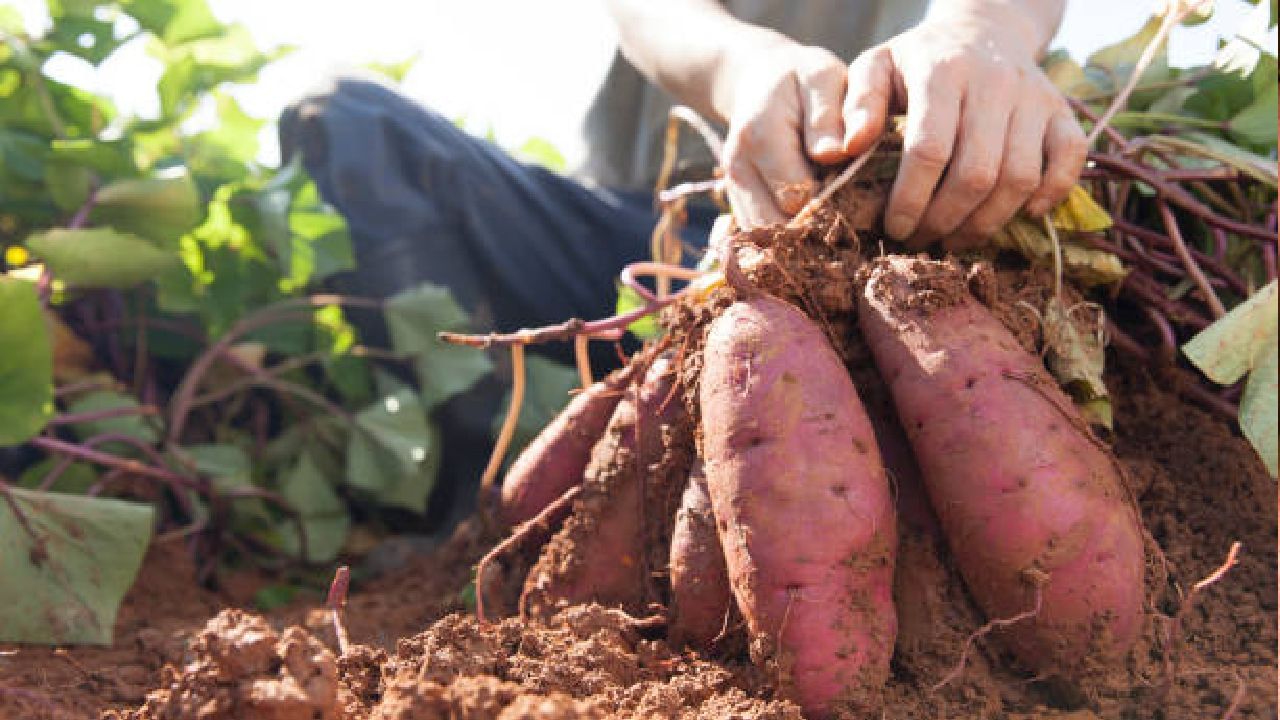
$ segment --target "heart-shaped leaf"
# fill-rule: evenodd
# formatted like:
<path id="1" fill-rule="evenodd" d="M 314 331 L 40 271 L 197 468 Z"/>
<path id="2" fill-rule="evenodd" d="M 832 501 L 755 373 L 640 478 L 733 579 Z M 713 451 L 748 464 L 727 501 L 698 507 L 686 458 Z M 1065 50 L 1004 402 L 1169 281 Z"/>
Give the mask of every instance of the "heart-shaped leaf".
<path id="1" fill-rule="evenodd" d="M 0 488 L 0 578 L 0 641 L 51 644 L 110 644 L 118 605 L 135 578 L 152 533 L 154 514 L 152 506 L 122 501 L 56 493 L 44 493 L 14 488 Z"/>

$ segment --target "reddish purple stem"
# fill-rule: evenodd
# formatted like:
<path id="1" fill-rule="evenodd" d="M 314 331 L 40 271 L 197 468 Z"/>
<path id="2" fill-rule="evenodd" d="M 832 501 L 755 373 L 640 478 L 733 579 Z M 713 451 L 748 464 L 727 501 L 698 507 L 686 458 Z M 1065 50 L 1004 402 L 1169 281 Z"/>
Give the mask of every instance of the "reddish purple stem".
<path id="1" fill-rule="evenodd" d="M 117 417 L 144 415 L 157 415 L 161 411 L 157 407 L 145 405 L 127 406 L 111 408 L 88 412 L 64 414 L 56 416 L 49 420 L 48 425 L 53 426 L 90 422 Z"/>

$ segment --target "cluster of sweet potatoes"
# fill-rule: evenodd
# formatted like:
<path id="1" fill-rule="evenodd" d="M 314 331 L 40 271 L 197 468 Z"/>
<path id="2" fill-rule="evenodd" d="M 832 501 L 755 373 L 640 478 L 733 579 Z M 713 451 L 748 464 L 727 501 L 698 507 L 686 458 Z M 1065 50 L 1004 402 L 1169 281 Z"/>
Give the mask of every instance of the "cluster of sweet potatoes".
<path id="1" fill-rule="evenodd" d="M 592 601 L 618 606 L 663 628 L 671 642 L 708 649 L 745 624 L 751 658 L 777 675 L 780 685 L 811 717 L 872 716 L 888 676 L 897 630 L 893 585 L 898 537 L 894 486 L 880 449 L 887 433 L 872 426 L 846 365 L 819 324 L 801 309 L 764 291 L 737 288 L 696 326 L 673 329 L 676 341 L 638 353 L 630 365 L 580 393 L 515 463 L 503 484 L 501 510 L 510 524 L 541 523 L 551 536 L 523 577 L 518 609 L 527 616 L 546 616 L 567 605 Z M 1037 672 L 1070 676 L 1114 662 L 1127 652 L 1141 630 L 1144 614 L 1144 532 L 1114 456 L 1092 433 L 1042 365 L 969 290 L 963 273 L 955 263 L 891 255 L 868 261 L 849 321 L 870 348 L 879 379 L 887 386 L 928 496 L 970 594 L 989 619 L 1006 621 L 1002 638 L 1023 663 Z M 568 492 L 564 521 L 547 517 L 547 508 Z"/>

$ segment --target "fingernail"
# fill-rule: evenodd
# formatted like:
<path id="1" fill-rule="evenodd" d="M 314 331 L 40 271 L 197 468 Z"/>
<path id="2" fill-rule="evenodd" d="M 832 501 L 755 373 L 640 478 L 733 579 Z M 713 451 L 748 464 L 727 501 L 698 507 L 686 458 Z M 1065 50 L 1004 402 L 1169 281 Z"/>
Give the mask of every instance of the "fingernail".
<path id="1" fill-rule="evenodd" d="M 886 218 L 885 223 L 885 232 L 890 236 L 898 240 L 905 240 L 907 236 L 912 230 L 912 220 L 910 216 L 903 214 L 893 214 Z"/>
<path id="2" fill-rule="evenodd" d="M 1049 202 L 1045 199 L 1037 199 L 1028 203 L 1026 207 L 1027 213 L 1033 217 L 1039 218 L 1049 211 Z"/>
<path id="3" fill-rule="evenodd" d="M 831 135 L 825 135 L 818 138 L 814 144 L 814 154 L 817 156 L 824 156 L 840 152 L 841 148 L 840 140 Z"/>

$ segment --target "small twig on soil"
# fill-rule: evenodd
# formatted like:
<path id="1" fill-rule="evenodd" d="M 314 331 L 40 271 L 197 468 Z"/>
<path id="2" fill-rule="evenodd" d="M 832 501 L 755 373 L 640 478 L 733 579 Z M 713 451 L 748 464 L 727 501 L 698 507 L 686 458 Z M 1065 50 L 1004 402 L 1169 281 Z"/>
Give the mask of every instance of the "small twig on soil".
<path id="1" fill-rule="evenodd" d="M 575 363 L 578 371 L 581 388 L 584 390 L 588 389 L 594 382 L 593 375 L 588 348 L 590 338 L 584 335 L 580 335 L 574 338 L 574 345 Z"/>
<path id="2" fill-rule="evenodd" d="M 343 565 L 337 568 L 327 595 L 326 604 L 330 612 L 331 620 L 336 638 L 340 655 L 345 655 L 348 651 L 350 643 L 343 616 L 347 603 L 350 580 L 350 571 L 348 566 Z"/>
<path id="3" fill-rule="evenodd" d="M 1205 301 L 1217 319 L 1226 315 L 1226 309 L 1214 291 L 1200 266 L 1196 263 L 1183 239 L 1176 218 L 1166 203 L 1162 201 L 1158 201 L 1157 205 L 1169 238 L 1173 241 L 1175 251 L 1189 274 L 1199 289 Z"/>
<path id="4" fill-rule="evenodd" d="M 493 489 L 505 455 L 514 434 L 524 397 L 526 383 L 524 357 L 524 344 L 516 343 L 510 346 L 513 383 L 510 405 L 480 482 L 479 497 L 482 508 L 489 508 Z"/>
<path id="5" fill-rule="evenodd" d="M 960 676 L 964 671 L 969 653 L 977 640 L 999 628 L 1008 627 L 1025 620 L 1033 619 L 1040 613 L 1043 599 L 1042 587 L 1036 586 L 1035 591 L 1035 598 L 1034 605 L 1030 610 L 1024 611 L 1008 618 L 1000 618 L 994 619 L 985 624 L 968 637 L 963 648 L 957 665 L 943 678 L 931 688 L 931 692 L 937 692 Z"/>
<path id="6" fill-rule="evenodd" d="M 583 488 L 579 484 L 572 487 L 554 501 L 550 503 L 533 518 L 518 526 L 511 535 L 491 549 L 476 565 L 475 582 L 476 614 L 478 620 L 483 624 L 488 623 L 484 600 L 487 571 L 491 563 L 517 546 L 539 530 L 547 531 L 565 515 Z"/>

